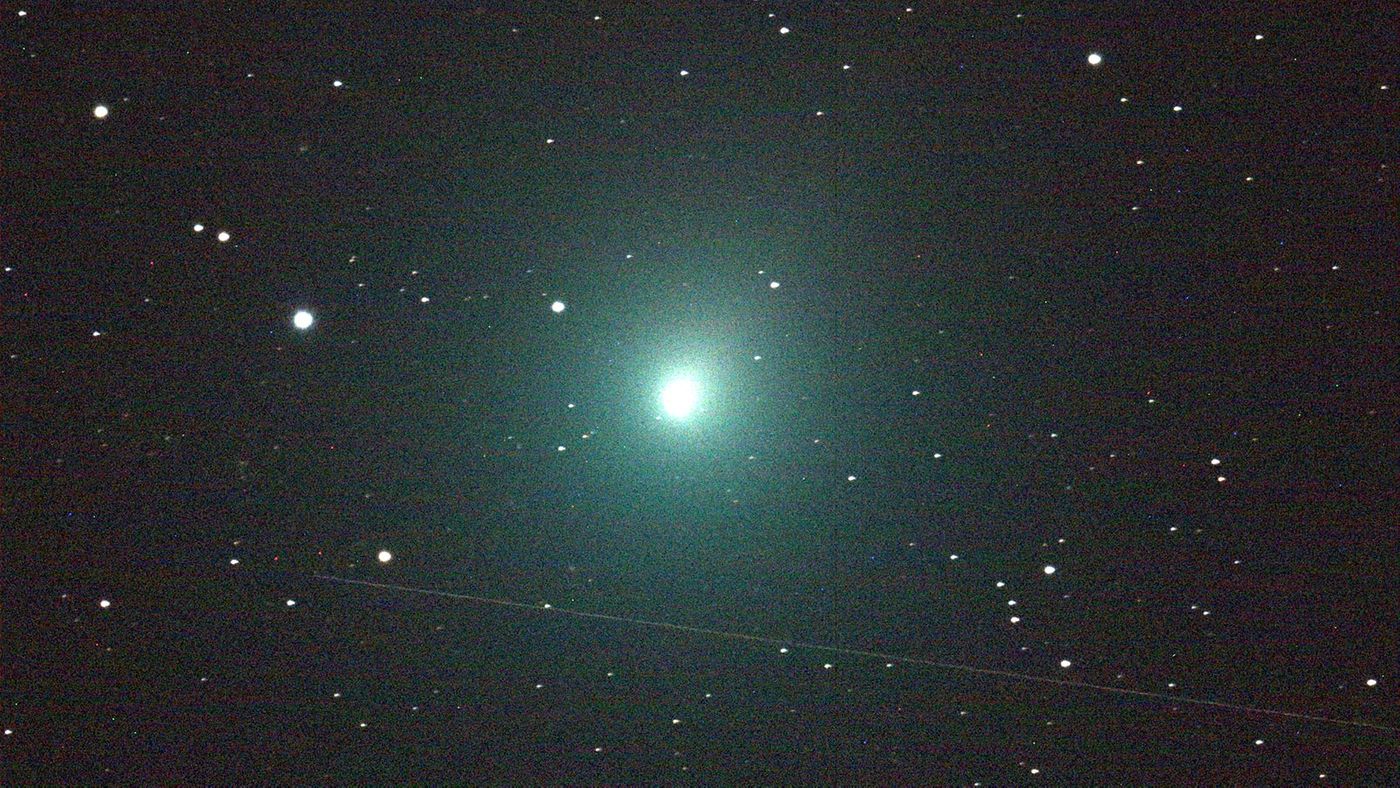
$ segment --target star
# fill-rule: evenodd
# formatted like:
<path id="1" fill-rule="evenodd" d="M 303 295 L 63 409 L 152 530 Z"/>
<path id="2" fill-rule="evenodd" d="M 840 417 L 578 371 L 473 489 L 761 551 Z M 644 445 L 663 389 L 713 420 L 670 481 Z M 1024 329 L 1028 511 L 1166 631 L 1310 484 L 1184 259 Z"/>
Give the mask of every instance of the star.
<path id="1" fill-rule="evenodd" d="M 553 313 L 558 314 L 564 312 L 567 307 L 563 301 L 556 300 L 551 305 L 551 309 Z"/>
<path id="2" fill-rule="evenodd" d="M 99 104 L 94 107 L 93 112 L 94 117 L 98 119 L 105 119 L 109 114 L 109 109 L 107 106 Z"/>
<path id="3" fill-rule="evenodd" d="M 314 315 L 308 310 L 303 309 L 297 311 L 294 315 L 292 319 L 293 326 L 299 330 L 305 331 L 311 328 L 315 321 Z"/>
<path id="4" fill-rule="evenodd" d="M 1092 52 L 1087 57 L 1087 63 L 1092 66 L 1097 66 L 1101 64 L 1103 60 L 1103 58 L 1101 54 L 1097 52 Z"/>

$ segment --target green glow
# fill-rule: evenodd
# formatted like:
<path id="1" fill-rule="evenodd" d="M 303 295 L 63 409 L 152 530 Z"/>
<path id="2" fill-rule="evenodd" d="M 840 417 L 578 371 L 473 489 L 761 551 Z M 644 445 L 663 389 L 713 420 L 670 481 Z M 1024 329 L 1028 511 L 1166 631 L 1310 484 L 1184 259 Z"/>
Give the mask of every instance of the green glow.
<path id="1" fill-rule="evenodd" d="M 663 409 L 668 416 L 677 419 L 684 419 L 691 415 L 698 406 L 700 397 L 700 387 L 692 378 L 682 377 L 673 380 L 666 384 L 660 395 L 660 399 Z"/>

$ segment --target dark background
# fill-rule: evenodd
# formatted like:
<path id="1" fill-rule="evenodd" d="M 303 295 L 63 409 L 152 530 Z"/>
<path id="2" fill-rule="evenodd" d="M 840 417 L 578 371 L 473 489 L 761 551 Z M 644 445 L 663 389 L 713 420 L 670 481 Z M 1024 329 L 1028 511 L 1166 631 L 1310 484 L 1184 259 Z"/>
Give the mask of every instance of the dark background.
<path id="1" fill-rule="evenodd" d="M 4 628 L 0 755 L 5 782 L 280 782 L 1383 783 L 1400 779 L 1400 533 L 1397 529 L 1396 261 L 1400 8 L 1393 4 L 729 4 L 344 5 L 337 13 L 285 4 L 7 4 L 1 10 L 4 199 L 0 304 Z M 814 651 L 315 580 L 316 573 L 794 640 L 1381 726 L 1368 728 Z M 703 385 L 702 411 L 684 423 L 658 418 L 658 388 L 684 369 Z M 289 324 L 298 307 L 318 319 L 305 333 Z"/>

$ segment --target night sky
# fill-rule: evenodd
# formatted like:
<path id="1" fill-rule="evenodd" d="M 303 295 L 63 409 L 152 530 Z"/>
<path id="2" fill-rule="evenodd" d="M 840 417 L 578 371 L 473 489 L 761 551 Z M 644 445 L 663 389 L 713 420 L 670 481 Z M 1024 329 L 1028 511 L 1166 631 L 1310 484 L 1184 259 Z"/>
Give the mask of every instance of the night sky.
<path id="1" fill-rule="evenodd" d="M 0 498 L 4 527 L 0 783 L 260 783 L 1393 784 L 1400 779 L 1400 388 L 1398 381 L 1400 7 L 1393 3 L 1019 4 L 346 4 L 340 13 L 284 4 L 7 4 L 0 11 L 5 66 L 0 296 Z"/>

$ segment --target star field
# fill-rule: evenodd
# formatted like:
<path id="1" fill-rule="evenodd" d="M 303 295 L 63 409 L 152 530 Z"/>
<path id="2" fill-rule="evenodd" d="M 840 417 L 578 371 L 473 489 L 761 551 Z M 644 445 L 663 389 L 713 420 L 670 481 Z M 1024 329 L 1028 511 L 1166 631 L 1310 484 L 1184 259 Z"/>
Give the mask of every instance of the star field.
<path id="1" fill-rule="evenodd" d="M 1400 17 L 1388 4 L 1203 8 L 1103 3 L 1043 9 L 993 2 L 973 6 L 674 4 L 292 8 L 12 5 L 2 15 L 12 104 L 0 291 L 7 545 L 0 783 L 935 784 L 1389 784 L 1400 780 L 1400 531 L 1397 527 L 1397 93 Z"/>

